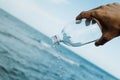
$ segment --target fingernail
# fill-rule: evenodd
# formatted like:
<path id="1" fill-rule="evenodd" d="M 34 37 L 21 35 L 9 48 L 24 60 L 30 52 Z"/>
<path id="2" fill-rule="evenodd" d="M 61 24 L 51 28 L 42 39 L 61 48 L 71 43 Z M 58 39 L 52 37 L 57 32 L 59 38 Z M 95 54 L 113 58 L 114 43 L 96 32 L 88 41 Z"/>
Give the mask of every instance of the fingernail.
<path id="1" fill-rule="evenodd" d="M 88 26 L 90 25 L 90 20 L 87 20 L 86 18 L 85 25 Z"/>
<path id="2" fill-rule="evenodd" d="M 82 20 L 76 20 L 76 24 L 80 24 Z"/>
<path id="3" fill-rule="evenodd" d="M 92 20 L 92 24 L 95 24 L 97 22 L 94 20 Z"/>
<path id="4" fill-rule="evenodd" d="M 100 44 L 99 45 L 97 41 L 95 44 L 96 47 L 97 45 L 97 48 Z"/>

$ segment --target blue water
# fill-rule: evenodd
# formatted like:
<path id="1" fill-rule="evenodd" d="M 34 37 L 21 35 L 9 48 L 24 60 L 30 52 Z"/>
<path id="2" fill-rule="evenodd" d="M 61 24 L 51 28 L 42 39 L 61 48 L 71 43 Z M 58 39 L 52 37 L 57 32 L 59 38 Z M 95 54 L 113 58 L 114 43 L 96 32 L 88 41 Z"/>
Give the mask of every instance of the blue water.
<path id="1" fill-rule="evenodd" d="M 88 61 L 77 55 L 73 52 L 63 46 L 60 45 L 60 46 L 53 47 L 52 44 L 51 39 L 46 36 L 33 28 L 27 24 L 14 17 L 1 9 L 0 10 L 0 80 L 118 80 L 118 79 L 101 69 L 96 66 Z"/>

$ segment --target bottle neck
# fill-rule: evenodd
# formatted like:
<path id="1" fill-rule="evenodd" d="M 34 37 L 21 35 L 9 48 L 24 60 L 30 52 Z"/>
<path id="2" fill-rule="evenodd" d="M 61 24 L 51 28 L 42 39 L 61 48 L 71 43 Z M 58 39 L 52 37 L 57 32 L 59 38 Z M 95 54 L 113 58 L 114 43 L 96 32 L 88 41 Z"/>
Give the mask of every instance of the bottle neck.
<path id="1" fill-rule="evenodd" d="M 59 45 L 60 43 L 61 42 L 62 42 L 63 37 L 60 33 L 59 35 L 55 35 L 52 37 L 52 41 L 54 45 Z"/>

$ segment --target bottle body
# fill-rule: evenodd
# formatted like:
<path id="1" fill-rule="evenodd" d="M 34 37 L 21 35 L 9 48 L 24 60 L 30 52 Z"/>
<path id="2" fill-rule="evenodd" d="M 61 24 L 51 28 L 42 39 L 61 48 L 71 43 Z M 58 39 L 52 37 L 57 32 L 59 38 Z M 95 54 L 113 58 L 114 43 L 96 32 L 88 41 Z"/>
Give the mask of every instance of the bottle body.
<path id="1" fill-rule="evenodd" d="M 65 26 L 61 32 L 61 33 L 52 37 L 53 42 L 55 45 L 58 44 L 63 43 L 69 46 L 77 47 L 88 44 L 94 42 L 100 38 L 101 34 L 100 28 L 99 28 L 97 24 L 90 24 L 89 26 L 85 24 L 88 24 L 85 22 L 85 18 L 81 23 L 77 22 L 79 23 L 72 22 Z"/>

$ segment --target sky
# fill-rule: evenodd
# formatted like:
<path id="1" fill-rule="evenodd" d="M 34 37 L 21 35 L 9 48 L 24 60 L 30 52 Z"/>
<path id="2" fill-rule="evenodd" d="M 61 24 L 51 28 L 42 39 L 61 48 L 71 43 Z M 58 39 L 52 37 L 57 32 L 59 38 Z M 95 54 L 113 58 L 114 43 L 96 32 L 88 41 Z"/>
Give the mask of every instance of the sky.
<path id="1" fill-rule="evenodd" d="M 64 26 L 66 24 L 71 21 L 75 20 L 75 17 L 82 11 L 84 11 L 92 9 L 101 5 L 104 5 L 109 3 L 118 2 L 120 3 L 120 0 L 99 0 L 0 0 L 0 7 L 18 18 L 23 21 L 30 25 L 39 31 L 45 34 L 49 37 L 50 37 L 56 34 L 60 33 Z M 120 41 L 120 37 L 118 37 L 110 41 L 103 46 L 97 47 L 94 46 L 94 43 L 89 44 L 81 47 L 76 47 L 64 46 L 66 47 L 77 53 L 79 55 L 88 60 L 94 64 L 98 66 L 111 74 L 118 78 L 120 78 L 120 62 L 119 64 L 120 58 L 120 47 L 119 49 Z"/>

